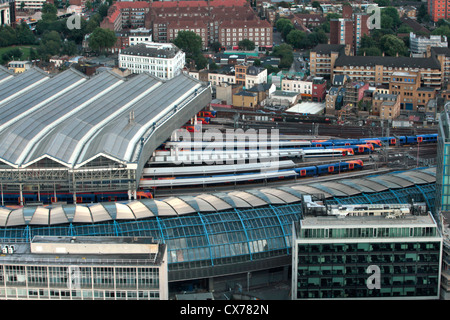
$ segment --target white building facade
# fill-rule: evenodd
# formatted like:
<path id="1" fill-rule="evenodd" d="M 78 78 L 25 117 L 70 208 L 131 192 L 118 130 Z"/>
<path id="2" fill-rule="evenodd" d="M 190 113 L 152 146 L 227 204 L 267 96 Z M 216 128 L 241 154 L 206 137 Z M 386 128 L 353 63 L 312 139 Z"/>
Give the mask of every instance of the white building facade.
<path id="1" fill-rule="evenodd" d="M 163 43 L 145 42 L 123 49 L 119 54 L 119 67 L 128 69 L 134 73 L 140 73 L 147 72 L 155 76 L 164 80 L 169 80 L 181 73 L 185 63 L 185 53 L 171 43 Z"/>
<path id="2" fill-rule="evenodd" d="M 418 36 L 416 35 L 412 32 L 410 32 L 410 49 L 412 54 L 417 54 L 422 55 L 426 53 L 427 52 L 427 48 L 428 46 L 435 47 L 448 47 L 448 43 L 447 38 L 446 36 L 436 35 L 431 35 L 428 37 Z"/>

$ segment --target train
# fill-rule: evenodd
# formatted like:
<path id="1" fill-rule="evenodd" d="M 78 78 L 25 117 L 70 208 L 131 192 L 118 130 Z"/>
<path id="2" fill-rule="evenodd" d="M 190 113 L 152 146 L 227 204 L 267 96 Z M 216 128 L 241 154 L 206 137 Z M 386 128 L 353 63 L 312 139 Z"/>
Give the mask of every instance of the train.
<path id="1" fill-rule="evenodd" d="M 141 188 L 181 187 L 192 186 L 201 186 L 217 184 L 244 183 L 259 181 L 266 181 L 290 179 L 321 176 L 325 175 L 336 174 L 363 169 L 364 165 L 362 160 L 358 159 L 356 160 L 342 161 L 334 163 L 295 168 L 287 168 L 275 171 L 254 171 L 244 172 L 245 168 L 240 172 L 218 174 L 194 175 L 189 176 L 181 175 L 175 175 L 168 177 L 160 177 L 144 175 L 140 183 Z"/>
<path id="2" fill-rule="evenodd" d="M 356 160 L 342 161 L 334 163 L 295 168 L 286 168 L 277 170 L 269 171 L 262 170 L 258 171 L 251 170 L 247 171 L 244 166 L 240 168 L 240 171 L 231 173 L 219 173 L 215 174 L 211 172 L 207 172 L 203 175 L 195 175 L 173 174 L 177 169 L 172 169 L 172 176 L 159 176 L 150 172 L 144 173 L 140 183 L 140 187 L 145 188 L 178 187 L 219 184 L 243 183 L 266 180 L 266 181 L 277 180 L 282 180 L 288 178 L 294 179 L 296 178 L 313 177 L 334 174 L 344 173 L 349 171 L 362 170 L 364 166 L 364 162 L 358 159 Z"/>
<path id="3" fill-rule="evenodd" d="M 401 136 L 395 136 L 383 137 L 371 138 L 349 139 L 337 139 L 315 140 L 311 140 L 311 146 L 315 146 L 319 147 L 326 146 L 354 145 L 360 143 L 368 143 L 372 144 L 376 148 L 381 147 L 383 144 L 391 146 L 401 145 L 414 145 L 420 143 L 437 143 L 438 134 L 417 134 L 419 135 Z"/>
<path id="4" fill-rule="evenodd" d="M 215 118 L 217 116 L 217 112 L 215 111 L 201 111 L 197 113 L 197 117 L 208 118 Z"/>
<path id="5" fill-rule="evenodd" d="M 396 137 L 390 136 L 392 137 L 387 137 L 379 138 L 379 140 L 386 144 L 390 146 L 403 145 L 415 145 L 423 143 L 427 144 L 430 143 L 437 143 L 438 134 L 418 134 L 420 135 L 400 136 Z"/>

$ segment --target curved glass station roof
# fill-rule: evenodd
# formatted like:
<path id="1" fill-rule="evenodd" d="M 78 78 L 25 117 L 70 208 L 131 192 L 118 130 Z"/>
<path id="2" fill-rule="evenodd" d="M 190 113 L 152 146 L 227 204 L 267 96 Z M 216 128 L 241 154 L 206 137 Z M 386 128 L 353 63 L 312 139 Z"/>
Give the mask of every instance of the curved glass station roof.
<path id="1" fill-rule="evenodd" d="M 426 201 L 430 210 L 434 211 L 435 168 L 427 168 L 348 180 L 279 187 L 267 187 L 251 190 L 204 194 L 196 196 L 177 196 L 164 199 L 146 199 L 127 202 L 110 202 L 85 205 L 86 204 L 12 208 L 0 208 L 0 237 L 4 240 L 28 240 L 37 235 L 70 236 L 151 236 L 168 244 L 168 259 L 170 268 L 189 268 L 190 264 L 209 266 L 289 254 L 291 246 L 292 222 L 302 218 L 301 194 L 323 194 L 328 204 L 373 203 L 408 203 L 413 199 L 417 201 Z"/>

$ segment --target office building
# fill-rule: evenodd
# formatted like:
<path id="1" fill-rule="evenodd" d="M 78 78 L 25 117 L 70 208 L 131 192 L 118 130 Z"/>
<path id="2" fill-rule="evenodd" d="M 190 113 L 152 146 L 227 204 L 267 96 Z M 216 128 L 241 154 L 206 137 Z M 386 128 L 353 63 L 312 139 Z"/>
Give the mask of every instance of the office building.
<path id="1" fill-rule="evenodd" d="M 16 19 L 15 16 L 15 0 L 0 0 L 0 27 L 4 25 L 10 25 L 14 24 Z"/>
<path id="2" fill-rule="evenodd" d="M 81 237 L 35 236 L 30 243 L 6 243 L 2 245 L 2 254 L 0 258 L 0 299 L 13 300 L 168 300 L 168 291 L 167 249 L 165 244 L 154 242 L 151 238 L 129 237 Z"/>
<path id="3" fill-rule="evenodd" d="M 303 220 L 294 223 L 293 232 L 292 299 L 378 299 L 382 298 L 407 299 L 439 299 L 443 239 L 432 216 L 418 206 L 405 204 L 395 205 L 391 204 L 365 205 L 336 205 L 328 206 L 325 215 L 305 216 Z"/>
<path id="4" fill-rule="evenodd" d="M 441 70 L 441 65 L 438 60 L 433 57 L 422 58 L 404 57 L 380 56 L 353 56 L 341 55 L 334 61 L 333 75 L 348 75 L 354 80 L 363 81 L 368 83 L 372 86 L 389 85 L 393 72 L 407 72 L 410 74 L 418 75 L 417 81 L 420 81 L 420 86 L 440 89 L 442 85 Z"/>
<path id="5" fill-rule="evenodd" d="M 185 53 L 173 44 L 169 43 L 164 43 L 145 42 L 123 49 L 119 54 L 119 67 L 128 69 L 134 73 L 140 73 L 147 72 L 155 76 L 164 80 L 171 79 L 180 74 L 185 64 Z"/>
<path id="6" fill-rule="evenodd" d="M 369 35 L 369 29 L 367 23 L 369 15 L 365 13 L 354 13 L 351 5 L 343 5 L 342 12 L 342 18 L 334 19 L 330 19 L 330 44 L 337 44 L 346 45 L 350 46 L 352 53 L 356 54 L 360 46 L 362 37 L 365 35 Z"/>
<path id="7" fill-rule="evenodd" d="M 427 37 L 423 36 L 419 36 L 410 31 L 410 49 L 411 53 L 419 56 L 423 56 L 426 54 L 428 46 L 435 47 L 439 47 L 448 48 L 448 44 L 447 37 L 443 35 L 431 35 Z"/>
<path id="8" fill-rule="evenodd" d="M 439 117 L 438 138 L 437 162 L 436 173 L 436 188 L 435 217 L 440 224 L 441 219 L 441 213 L 450 212 L 450 136 L 450 109 L 448 103 L 446 103 Z"/>
<path id="9" fill-rule="evenodd" d="M 41 10 L 44 3 L 46 3 L 46 0 L 15 0 L 15 9 L 18 10 L 32 10 L 34 11 Z M 24 4 L 23 7 L 23 9 L 21 9 L 22 3 Z"/>
<path id="10" fill-rule="evenodd" d="M 428 13 L 430 17 L 433 22 L 436 22 L 442 19 L 448 19 L 450 14 L 450 7 L 449 9 L 450 1 L 448 0 L 430 0 L 427 2 L 428 6 Z"/>
<path id="11" fill-rule="evenodd" d="M 426 56 L 429 57 L 433 57 L 437 60 L 440 65 L 442 74 L 442 78 L 443 84 L 447 84 L 450 82 L 450 49 L 447 47 L 427 47 L 427 52 Z M 446 87 L 445 85 L 443 86 Z"/>
<path id="12" fill-rule="evenodd" d="M 400 100 L 398 94 L 388 94 L 375 92 L 373 96 L 372 103 L 372 115 L 375 115 L 384 120 L 393 119 L 397 118 L 400 114 Z"/>
<path id="13" fill-rule="evenodd" d="M 324 78 L 332 79 L 335 63 L 339 56 L 344 55 L 346 50 L 346 46 L 339 44 L 320 44 L 310 50 L 310 74 L 313 76 L 326 77 Z"/>

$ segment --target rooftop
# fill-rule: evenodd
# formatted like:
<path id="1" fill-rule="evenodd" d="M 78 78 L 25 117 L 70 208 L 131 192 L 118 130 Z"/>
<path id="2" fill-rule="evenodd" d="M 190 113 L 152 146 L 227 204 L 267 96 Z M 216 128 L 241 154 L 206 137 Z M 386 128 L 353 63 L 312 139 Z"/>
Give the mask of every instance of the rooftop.
<path id="1" fill-rule="evenodd" d="M 134 167 L 140 162 L 141 149 L 147 146 L 139 141 L 153 142 L 153 131 L 160 129 L 163 121 L 174 121 L 178 116 L 174 114 L 187 104 L 192 102 L 191 109 L 201 97 L 200 93 L 207 94 L 206 85 L 182 73 L 167 82 L 145 73 L 127 78 L 122 77 L 111 71 L 104 71 L 90 78 L 71 68 L 52 77 L 36 67 L 0 82 L 0 110 L 2 114 L 0 121 L 0 162 L 12 168 L 24 168 L 46 158 L 60 168 L 78 168 L 101 156 L 119 165 L 128 164 Z M 168 137 L 161 137 L 158 145 Z M 134 116 L 130 123 L 131 110 Z M 207 102 L 201 101 L 199 106 Z"/>
<path id="2" fill-rule="evenodd" d="M 128 47 L 122 50 L 121 54 L 129 55 L 153 57 L 164 58 L 174 58 L 181 50 L 172 43 L 161 43 L 147 42 L 144 42 Z"/>
<path id="3" fill-rule="evenodd" d="M 333 52 L 343 52 L 344 48 L 345 50 L 345 45 L 333 44 L 318 44 L 317 46 L 312 49 L 311 48 L 311 52 L 314 52 L 318 54 L 329 54 Z"/>
<path id="4" fill-rule="evenodd" d="M 350 56 L 342 55 L 336 59 L 335 63 L 335 67 L 350 66 L 376 66 L 378 65 L 386 67 L 396 67 L 421 68 L 440 69 L 440 64 L 434 57 L 426 58 L 398 57 L 384 56 Z"/>

